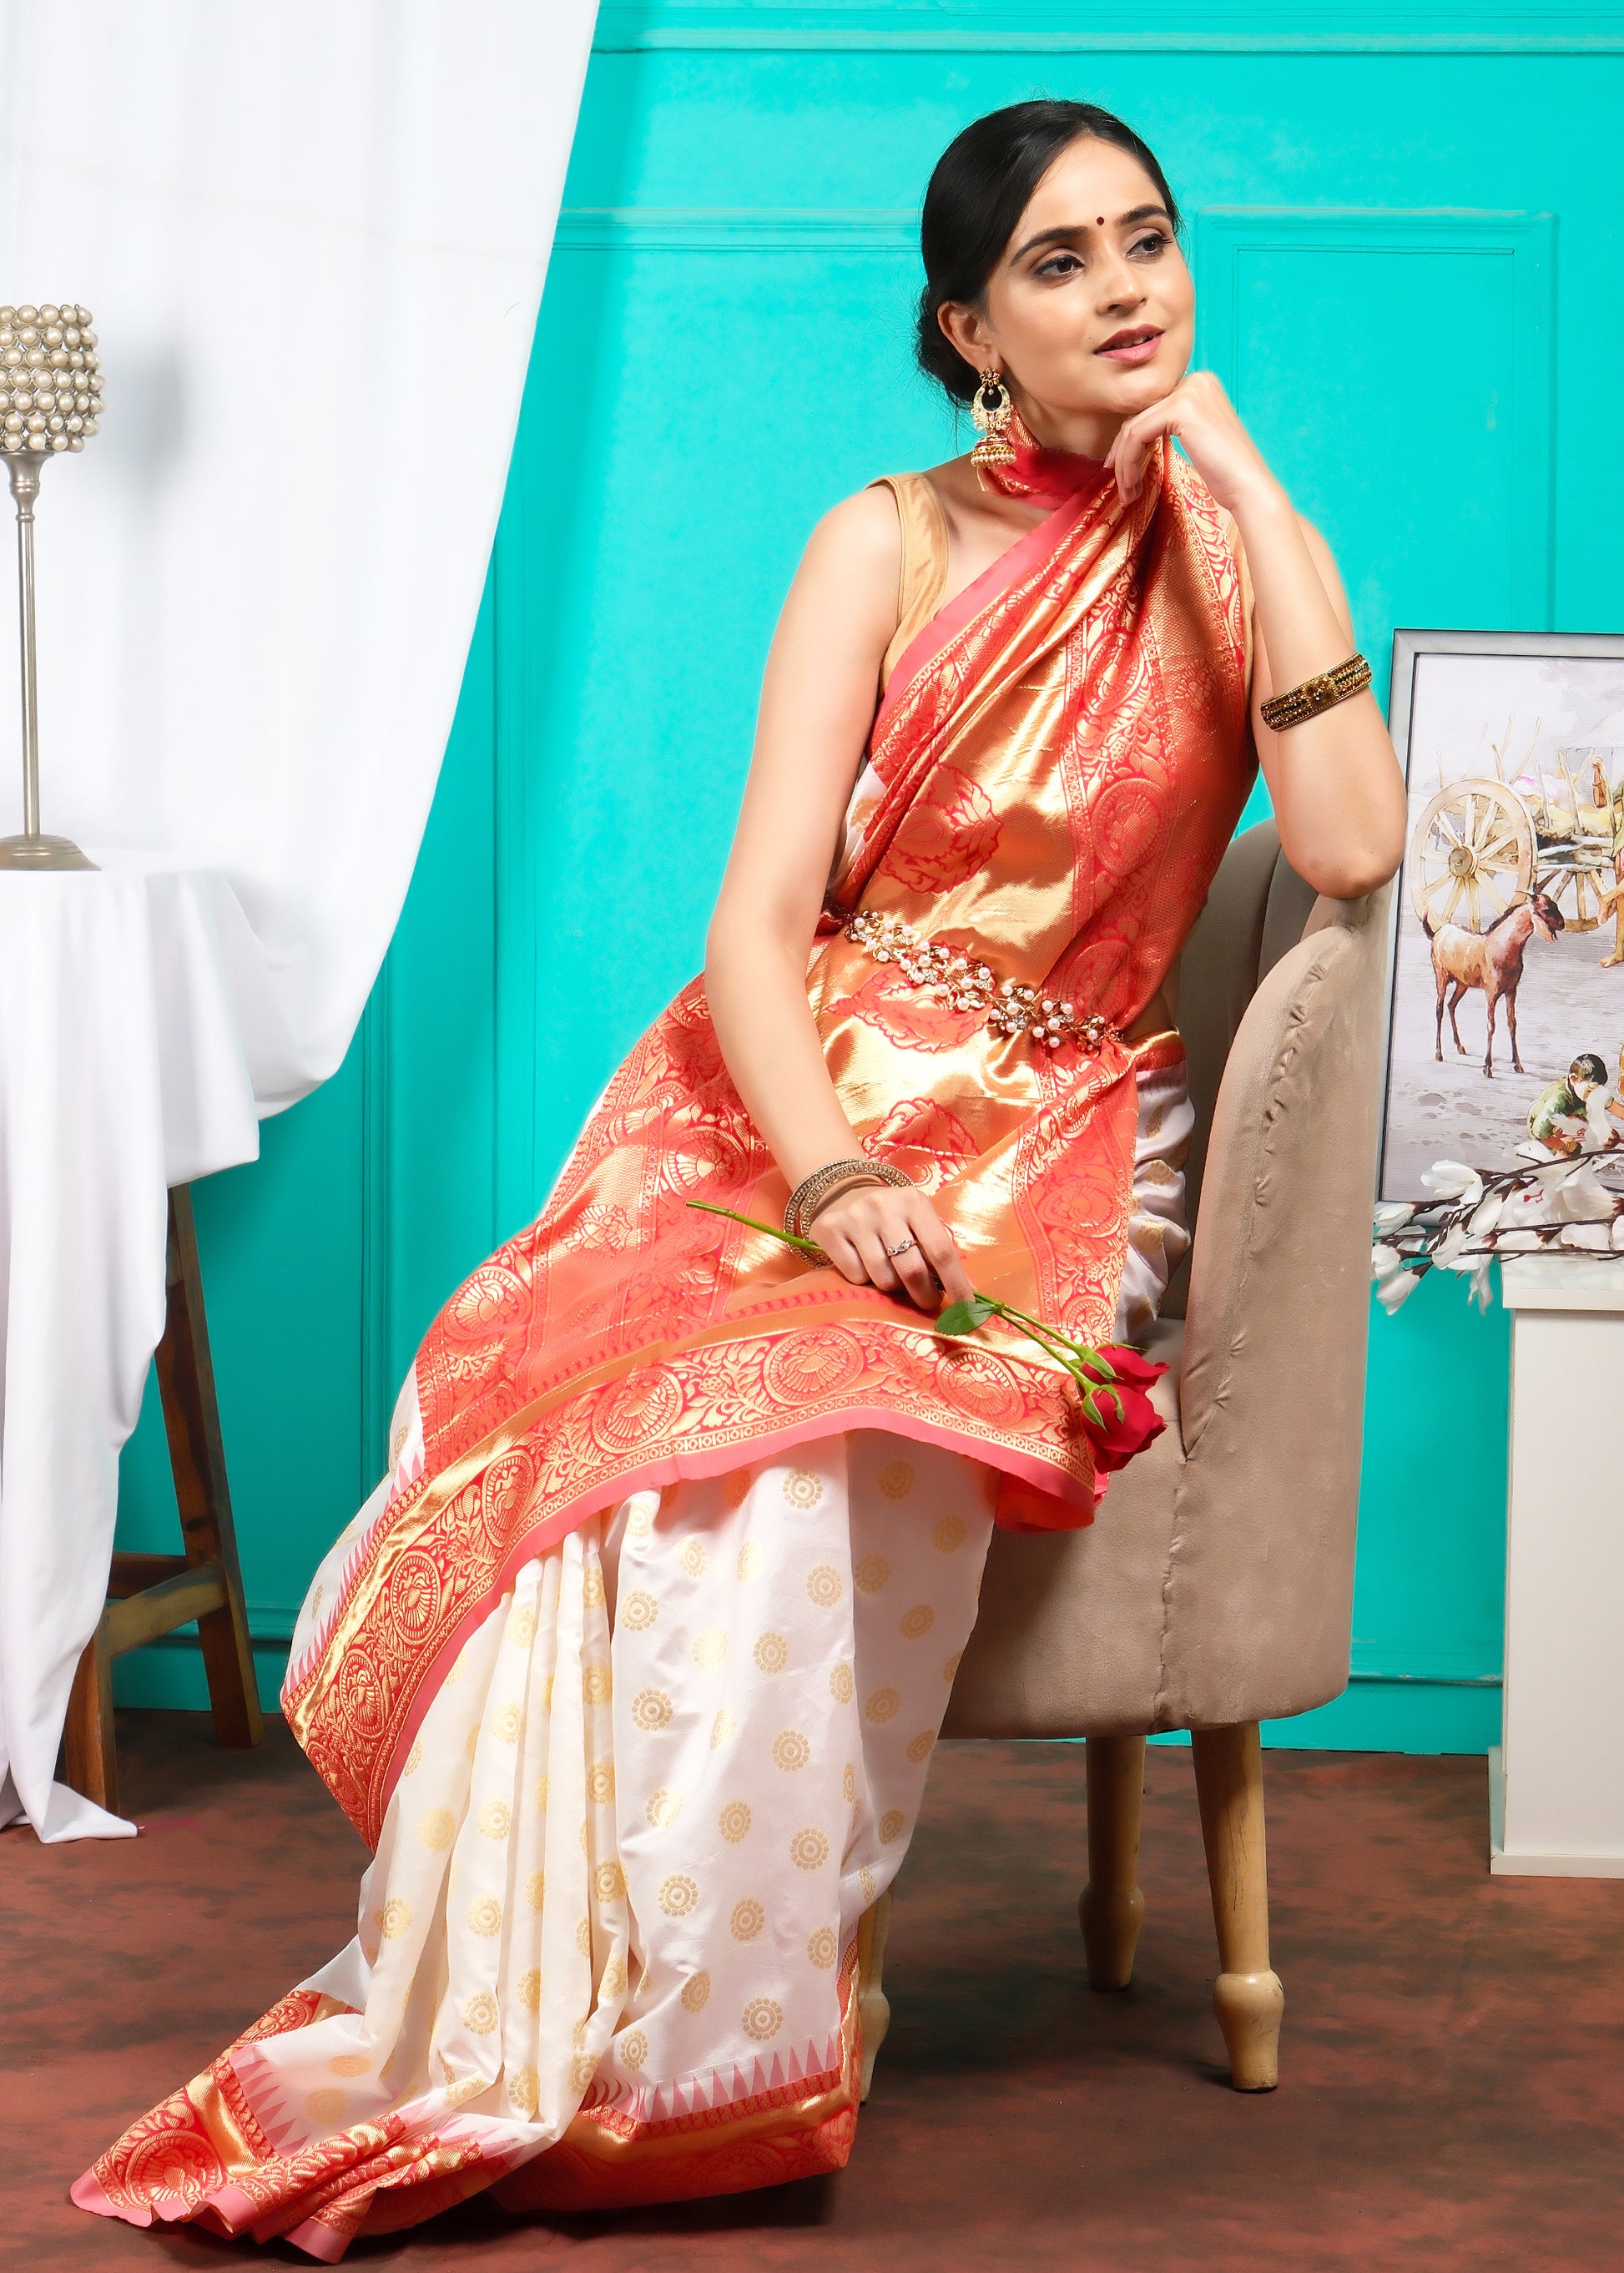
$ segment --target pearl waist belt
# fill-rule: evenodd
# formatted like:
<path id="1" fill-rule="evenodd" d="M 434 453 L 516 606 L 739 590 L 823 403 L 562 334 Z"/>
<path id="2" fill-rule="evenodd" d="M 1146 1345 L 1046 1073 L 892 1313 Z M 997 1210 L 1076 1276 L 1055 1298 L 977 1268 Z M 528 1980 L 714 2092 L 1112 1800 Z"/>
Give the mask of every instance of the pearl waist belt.
<path id="1" fill-rule="evenodd" d="M 896 964 L 902 976 L 953 1010 L 985 1013 L 989 1031 L 1009 1038 L 1025 1037 L 1051 1049 L 1070 1039 L 1088 1055 L 1095 1055 L 1108 1040 L 1121 1040 L 1119 1031 L 1098 1013 L 1081 1015 L 1071 1002 L 1041 995 L 1037 988 L 1006 979 L 1000 981 L 990 964 L 961 949 L 928 941 L 906 921 L 861 910 L 847 920 L 844 935 L 878 962 Z"/>

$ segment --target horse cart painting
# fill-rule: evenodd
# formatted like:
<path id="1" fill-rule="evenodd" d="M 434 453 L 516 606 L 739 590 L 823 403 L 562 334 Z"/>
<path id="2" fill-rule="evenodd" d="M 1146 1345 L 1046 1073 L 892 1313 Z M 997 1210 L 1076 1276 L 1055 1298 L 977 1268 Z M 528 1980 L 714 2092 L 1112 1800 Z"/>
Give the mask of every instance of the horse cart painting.
<path id="1" fill-rule="evenodd" d="M 1442 1158 L 1487 1169 L 1595 1149 L 1624 1174 L 1624 636 L 1404 632 L 1395 634 L 1390 722 L 1410 791 L 1406 861 L 1395 891 L 1395 938 L 1381 1177 L 1383 1198 L 1418 1199 L 1423 1173 Z"/>

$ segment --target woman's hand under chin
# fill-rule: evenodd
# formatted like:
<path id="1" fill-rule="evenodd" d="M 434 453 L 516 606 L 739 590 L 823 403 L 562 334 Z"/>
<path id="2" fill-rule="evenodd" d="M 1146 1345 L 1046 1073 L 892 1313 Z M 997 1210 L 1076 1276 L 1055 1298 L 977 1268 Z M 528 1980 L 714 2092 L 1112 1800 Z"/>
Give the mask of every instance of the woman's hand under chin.
<path id="1" fill-rule="evenodd" d="M 1238 517 L 1251 504 L 1284 502 L 1284 492 L 1245 429 L 1216 377 L 1207 371 L 1189 372 L 1167 395 L 1124 422 L 1104 461 L 1125 501 L 1132 502 L 1142 488 L 1145 464 L 1152 446 L 1163 435 L 1175 435 L 1216 501 Z"/>
<path id="2" fill-rule="evenodd" d="M 882 1292 L 901 1296 L 933 1317 L 944 1302 L 969 1300 L 973 1290 L 952 1238 L 925 1197 L 915 1190 L 884 1185 L 861 1185 L 840 1193 L 818 1212 L 807 1230 L 842 1275 L 854 1285 L 870 1284 Z"/>

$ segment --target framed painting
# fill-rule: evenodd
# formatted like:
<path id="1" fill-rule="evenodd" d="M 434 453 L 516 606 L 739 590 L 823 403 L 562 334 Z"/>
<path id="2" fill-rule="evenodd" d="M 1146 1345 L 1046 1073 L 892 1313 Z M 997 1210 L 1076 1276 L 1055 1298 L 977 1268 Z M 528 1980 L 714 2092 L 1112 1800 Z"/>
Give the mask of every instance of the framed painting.
<path id="1" fill-rule="evenodd" d="M 1408 783 L 1406 854 L 1395 892 L 1380 1196 L 1386 1201 L 1420 1199 L 1423 1174 L 1445 1159 L 1486 1172 L 1612 1152 L 1624 1168 L 1624 636 L 1399 630 L 1395 634 L 1388 724 Z"/>

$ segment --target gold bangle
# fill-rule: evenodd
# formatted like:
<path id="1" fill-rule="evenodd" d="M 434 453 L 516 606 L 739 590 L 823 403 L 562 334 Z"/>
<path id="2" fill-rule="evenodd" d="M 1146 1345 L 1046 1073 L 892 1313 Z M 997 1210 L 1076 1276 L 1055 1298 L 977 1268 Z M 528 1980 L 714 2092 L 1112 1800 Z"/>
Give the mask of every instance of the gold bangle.
<path id="1" fill-rule="evenodd" d="M 1372 679 L 1371 666 L 1362 654 L 1355 654 L 1328 671 L 1310 679 L 1262 703 L 1260 712 L 1264 724 L 1274 731 L 1280 732 L 1313 717 L 1369 687 Z"/>
<path id="2" fill-rule="evenodd" d="M 861 1159 L 848 1159 L 828 1163 L 804 1180 L 792 1194 L 784 1213 L 783 1229 L 792 1236 L 805 1237 L 807 1226 L 821 1206 L 842 1186 L 865 1180 L 912 1189 L 912 1178 L 888 1163 Z"/>

